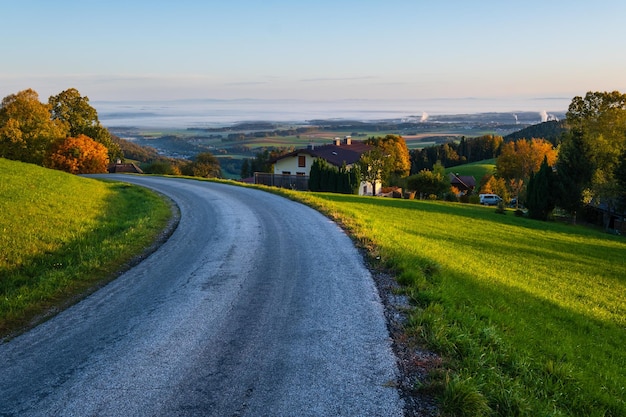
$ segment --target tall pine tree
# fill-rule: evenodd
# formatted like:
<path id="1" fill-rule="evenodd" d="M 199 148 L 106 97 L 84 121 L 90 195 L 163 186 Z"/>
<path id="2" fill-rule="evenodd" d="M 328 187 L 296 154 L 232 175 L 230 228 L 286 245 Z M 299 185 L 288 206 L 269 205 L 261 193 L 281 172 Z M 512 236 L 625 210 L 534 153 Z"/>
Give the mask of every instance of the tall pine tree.
<path id="1" fill-rule="evenodd" d="M 555 207 L 555 197 L 556 179 L 553 170 L 549 165 L 546 157 L 544 160 L 538 172 L 531 175 L 527 189 L 527 204 L 529 217 L 534 219 L 543 220 L 547 220 Z"/>

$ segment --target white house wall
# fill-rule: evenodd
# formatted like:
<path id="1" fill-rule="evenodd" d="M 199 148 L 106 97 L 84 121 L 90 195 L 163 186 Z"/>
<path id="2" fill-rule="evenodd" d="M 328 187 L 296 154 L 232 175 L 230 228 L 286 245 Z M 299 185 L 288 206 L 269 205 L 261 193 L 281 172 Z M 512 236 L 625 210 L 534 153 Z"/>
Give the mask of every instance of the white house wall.
<path id="1" fill-rule="evenodd" d="M 304 173 L 307 177 L 310 173 L 310 169 L 316 158 L 315 158 L 308 154 L 303 153 L 292 157 L 289 157 L 278 160 L 274 165 L 273 174 L 282 174 L 285 172 L 290 172 L 291 175 L 296 175 L 299 173 Z M 298 162 L 299 156 L 305 156 L 305 167 L 298 167 Z"/>
<path id="2" fill-rule="evenodd" d="M 381 186 L 382 185 L 380 181 L 375 182 L 376 186 L 376 190 L 374 192 L 373 187 L 373 186 L 371 182 L 361 181 L 358 191 L 358 195 L 365 196 L 369 196 L 376 195 L 380 194 Z"/>

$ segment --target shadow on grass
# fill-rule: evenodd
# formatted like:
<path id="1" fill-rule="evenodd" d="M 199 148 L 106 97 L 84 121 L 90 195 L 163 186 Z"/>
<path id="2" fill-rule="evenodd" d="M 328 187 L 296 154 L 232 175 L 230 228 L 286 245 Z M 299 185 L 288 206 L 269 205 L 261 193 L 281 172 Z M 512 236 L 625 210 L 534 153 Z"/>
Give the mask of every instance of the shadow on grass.
<path id="1" fill-rule="evenodd" d="M 622 352 L 626 342 L 626 334 L 619 324 L 595 319 L 518 288 L 501 283 L 485 283 L 466 273 L 452 272 L 442 267 L 441 281 L 425 291 L 431 294 L 426 297 L 411 319 L 412 329 L 424 338 L 429 346 L 449 359 L 448 365 L 467 378 L 475 379 L 477 388 L 487 399 L 491 408 L 503 412 L 506 407 L 513 407 L 502 415 L 540 415 L 556 408 L 568 415 L 624 415 L 626 408 L 623 395 L 622 371 L 626 366 L 626 355 Z M 517 413 L 528 406 L 532 408 L 529 414 Z"/>
<path id="2" fill-rule="evenodd" d="M 514 225 L 532 230 L 543 231 L 549 230 L 579 236 L 583 238 L 593 237 L 622 242 L 626 242 L 624 236 L 617 236 L 603 233 L 595 229 L 580 225 L 573 225 L 548 221 L 541 221 L 515 216 L 512 211 L 506 211 L 505 215 L 496 213 L 496 209 L 492 207 L 460 203 L 453 203 L 437 201 L 396 199 L 380 197 L 369 197 L 343 194 L 315 193 L 315 197 L 324 200 L 340 203 L 368 205 L 379 207 L 386 207 L 457 216 L 477 220 L 485 220 L 496 223 Z"/>
<path id="3" fill-rule="evenodd" d="M 379 248 L 395 259 L 393 266 L 401 276 L 407 277 L 408 292 L 419 305 L 412 320 L 412 331 L 422 335 L 431 348 L 450 357 L 452 366 L 465 378 L 476 380 L 476 388 L 486 396 L 491 408 L 501 415 L 549 415 L 557 409 L 567 415 L 596 415 L 611 416 L 624 415 L 626 411 L 623 395 L 622 369 L 626 368 L 626 355 L 622 354 L 626 341 L 626 334 L 621 323 L 594 317 L 573 305 L 562 305 L 558 299 L 498 280 L 487 281 L 451 264 L 446 264 L 418 252 L 406 255 L 406 246 L 398 248 Z M 513 216 L 496 214 L 493 208 L 446 203 L 377 198 L 330 194 L 314 194 L 318 199 L 344 204 L 352 204 L 360 209 L 387 207 L 491 222 L 497 230 L 499 224 L 524 229 L 533 237 L 520 243 L 514 236 L 505 236 L 501 239 L 476 239 L 476 230 L 445 236 L 454 242 L 454 248 L 473 247 L 479 242 L 481 251 L 524 261 L 519 266 L 532 274 L 533 259 L 553 259 L 554 268 L 562 262 L 572 265 L 576 272 L 604 268 L 596 260 L 603 259 L 615 266 L 626 265 L 626 247 L 622 239 L 578 226 L 542 222 Z M 427 241 L 442 240 L 441 232 L 432 227 L 428 231 L 401 230 Z M 433 278 L 427 270 L 412 274 L 407 269 L 439 265 Z M 621 284 L 626 274 L 620 275 L 618 266 L 617 273 L 605 280 Z M 596 293 L 601 299 L 612 288 L 607 288 Z M 558 235 L 567 234 L 567 245 Z M 548 261 L 541 267 L 552 267 Z"/>
<path id="4" fill-rule="evenodd" d="M 178 221 L 177 210 L 174 205 L 150 191 L 124 183 L 112 183 L 109 187 L 113 192 L 104 203 L 102 213 L 97 220 L 97 226 L 76 235 L 74 239 L 63 243 L 57 251 L 42 253 L 25 259 L 21 266 L 0 271 L 0 338 L 16 335 L 42 322 L 100 288 L 143 259 L 157 248 L 174 230 Z"/>

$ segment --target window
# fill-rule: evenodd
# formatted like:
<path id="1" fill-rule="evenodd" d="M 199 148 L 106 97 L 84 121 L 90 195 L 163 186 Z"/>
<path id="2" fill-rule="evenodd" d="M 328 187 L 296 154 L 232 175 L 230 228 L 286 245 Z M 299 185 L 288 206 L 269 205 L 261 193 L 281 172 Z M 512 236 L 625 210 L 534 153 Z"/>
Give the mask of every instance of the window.
<path id="1" fill-rule="evenodd" d="M 306 176 L 306 173 L 304 172 L 296 172 L 296 175 L 299 176 Z"/>
<path id="2" fill-rule="evenodd" d="M 306 167 L 306 156 L 302 155 L 298 156 L 298 167 Z"/>
<path id="3" fill-rule="evenodd" d="M 282 175 L 291 175 L 291 172 L 289 171 L 282 171 Z"/>

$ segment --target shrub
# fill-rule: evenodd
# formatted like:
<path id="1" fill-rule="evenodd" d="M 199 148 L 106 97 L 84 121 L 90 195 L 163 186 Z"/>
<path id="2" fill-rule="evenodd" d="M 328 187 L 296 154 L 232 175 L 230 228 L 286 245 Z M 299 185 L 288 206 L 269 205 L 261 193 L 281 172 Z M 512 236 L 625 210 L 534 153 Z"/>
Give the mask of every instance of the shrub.
<path id="1" fill-rule="evenodd" d="M 155 161 L 150 164 L 144 168 L 144 172 L 149 174 L 172 175 L 180 175 L 180 169 L 176 169 L 170 162 L 166 161 Z"/>
<path id="2" fill-rule="evenodd" d="M 458 202 L 459 200 L 455 193 L 451 192 L 448 192 L 443 195 L 445 201 L 454 202 Z"/>

